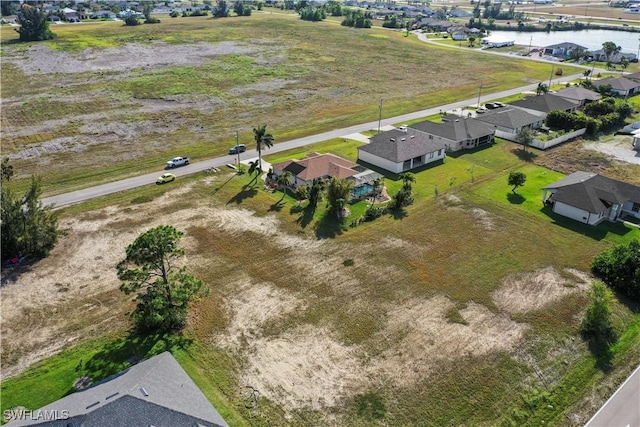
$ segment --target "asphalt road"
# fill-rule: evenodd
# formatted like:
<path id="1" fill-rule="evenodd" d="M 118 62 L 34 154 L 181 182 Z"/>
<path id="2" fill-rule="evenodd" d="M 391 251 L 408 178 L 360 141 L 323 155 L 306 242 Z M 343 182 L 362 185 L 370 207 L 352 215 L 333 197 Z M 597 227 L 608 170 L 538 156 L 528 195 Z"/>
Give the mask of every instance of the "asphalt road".
<path id="1" fill-rule="evenodd" d="M 635 370 L 598 411 L 587 423 L 584 427 L 636 427 L 640 426 L 640 365 Z"/>
<path id="2" fill-rule="evenodd" d="M 528 91 L 536 90 L 538 82 L 524 86 L 499 92 L 491 93 L 480 92 L 473 97 L 465 100 L 433 108 L 384 119 L 356 125 L 275 144 L 272 148 L 263 151 L 263 155 L 275 153 L 331 139 L 343 137 L 350 134 L 366 131 L 389 125 L 393 125 L 437 114 L 441 111 L 448 111 L 478 104 L 478 94 L 480 94 L 480 105 L 490 100 L 514 95 Z M 61 207 L 79 203 L 87 200 L 148 185 L 155 185 L 156 178 L 165 171 L 159 167 L 158 172 L 143 175 L 41 199 L 43 204 Z M 214 167 L 224 167 L 229 163 L 233 163 L 237 158 L 236 154 L 220 157 L 198 162 L 182 167 L 171 170 L 178 177 L 202 171 Z M 551 84 L 578 79 L 582 74 L 553 78 Z M 248 150 L 240 155 L 242 159 L 257 157 L 257 150 Z"/>

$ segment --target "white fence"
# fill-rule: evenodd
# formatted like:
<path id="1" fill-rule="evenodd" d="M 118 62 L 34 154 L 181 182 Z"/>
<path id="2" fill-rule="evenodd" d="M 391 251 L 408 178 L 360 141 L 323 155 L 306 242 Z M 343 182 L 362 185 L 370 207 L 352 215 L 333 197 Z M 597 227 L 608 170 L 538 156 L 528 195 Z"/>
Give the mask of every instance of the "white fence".
<path id="1" fill-rule="evenodd" d="M 569 133 L 567 133 L 550 140 L 542 141 L 536 139 L 529 145 L 539 149 L 544 150 L 562 143 L 584 134 L 586 131 L 586 127 Z M 516 134 L 502 131 L 496 130 L 496 136 L 505 139 L 516 142 Z"/>

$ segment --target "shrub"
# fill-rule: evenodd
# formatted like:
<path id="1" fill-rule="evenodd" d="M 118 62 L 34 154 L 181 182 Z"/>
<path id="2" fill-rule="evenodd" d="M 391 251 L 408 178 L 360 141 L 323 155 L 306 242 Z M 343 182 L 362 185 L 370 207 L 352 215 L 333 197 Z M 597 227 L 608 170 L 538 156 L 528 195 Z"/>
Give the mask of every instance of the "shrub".
<path id="1" fill-rule="evenodd" d="M 635 239 L 626 244 L 617 245 L 605 251 L 593 259 L 591 267 L 593 273 L 604 281 L 603 282 L 612 288 L 640 302 L 640 240 Z"/>

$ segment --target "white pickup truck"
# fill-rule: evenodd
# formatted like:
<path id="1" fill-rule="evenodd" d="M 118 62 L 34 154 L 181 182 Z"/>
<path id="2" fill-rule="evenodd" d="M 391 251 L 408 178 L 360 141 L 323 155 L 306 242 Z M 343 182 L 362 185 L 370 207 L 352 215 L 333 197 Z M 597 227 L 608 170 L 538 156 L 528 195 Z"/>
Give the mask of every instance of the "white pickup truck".
<path id="1" fill-rule="evenodd" d="M 188 165 L 190 161 L 191 160 L 187 157 L 174 157 L 174 158 L 167 162 L 167 168 L 169 169 L 181 166 Z"/>

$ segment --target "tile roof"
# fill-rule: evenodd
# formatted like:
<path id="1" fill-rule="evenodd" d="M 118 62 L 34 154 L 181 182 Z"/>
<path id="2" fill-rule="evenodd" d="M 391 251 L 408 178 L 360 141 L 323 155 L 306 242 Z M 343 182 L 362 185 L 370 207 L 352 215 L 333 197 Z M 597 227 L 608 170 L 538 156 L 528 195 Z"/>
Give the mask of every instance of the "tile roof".
<path id="1" fill-rule="evenodd" d="M 359 147 L 358 150 L 370 153 L 382 158 L 398 163 L 433 152 L 446 148 L 445 144 L 428 138 L 428 136 L 420 133 L 416 133 L 410 126 L 406 132 L 399 130 L 392 130 L 378 134 L 372 137 L 369 144 Z"/>
<path id="2" fill-rule="evenodd" d="M 90 426 L 94 427 L 124 425 L 167 426 L 178 425 L 183 426 L 228 427 L 228 425 L 170 353 L 165 352 L 129 368 L 90 387 L 67 396 L 40 409 L 42 411 L 59 412 L 68 411 L 69 419 L 43 422 L 42 417 L 39 421 L 20 420 L 7 423 L 8 427 L 30 425 L 60 427 Z M 113 420 L 123 420 L 122 424 Z"/>
<path id="3" fill-rule="evenodd" d="M 302 160 L 289 160 L 272 166 L 276 169 L 290 172 L 295 176 L 305 181 L 310 181 L 316 178 L 328 176 L 341 179 L 350 177 L 361 172 L 355 168 L 359 167 L 357 164 L 332 154 L 324 154 L 312 153 Z"/>
<path id="4" fill-rule="evenodd" d="M 592 173 L 582 171 L 578 171 L 544 188 L 544 190 L 558 190 L 552 195 L 552 199 L 583 210 L 593 213 L 600 213 L 605 211 L 612 203 L 619 204 L 629 201 L 640 203 L 640 187 L 612 179 Z"/>
<path id="5" fill-rule="evenodd" d="M 576 101 L 567 99 L 548 93 L 546 94 L 540 95 L 522 99 L 517 101 L 511 102 L 508 104 L 519 107 L 531 109 L 548 113 L 551 111 L 558 110 L 566 111 L 575 108 L 580 104 Z"/>
<path id="6" fill-rule="evenodd" d="M 456 142 L 471 140 L 487 136 L 492 134 L 496 131 L 492 127 L 473 118 L 458 118 L 460 119 L 439 123 L 425 121 L 412 125 L 409 127 L 425 133 L 435 135 Z"/>

